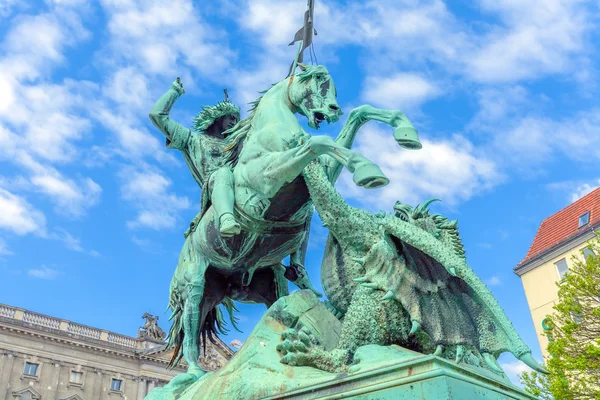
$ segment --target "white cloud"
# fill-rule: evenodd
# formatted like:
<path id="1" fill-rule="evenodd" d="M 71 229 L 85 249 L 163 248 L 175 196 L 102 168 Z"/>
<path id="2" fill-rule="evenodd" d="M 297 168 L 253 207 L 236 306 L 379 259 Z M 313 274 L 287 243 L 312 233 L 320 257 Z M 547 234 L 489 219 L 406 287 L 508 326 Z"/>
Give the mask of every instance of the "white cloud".
<path id="1" fill-rule="evenodd" d="M 233 56 L 225 40 L 226 32 L 216 25 L 209 26 L 201 19 L 198 11 L 189 0 L 177 0 L 167 3 L 160 1 L 147 1 L 142 3 L 105 0 L 102 5 L 109 19 L 108 28 L 110 35 L 109 53 L 106 54 L 119 64 L 123 61 L 134 65 L 143 73 L 175 76 L 180 76 L 187 81 L 189 86 L 192 82 L 191 73 L 182 74 L 182 64 L 194 70 L 205 78 L 223 75 Z"/>
<path id="2" fill-rule="evenodd" d="M 51 12 L 33 16 L 27 15 L 16 18 L 0 46 L 3 51 L 0 61 L 0 88 L 3 92 L 0 108 L 0 144 L 3 149 L 0 159 L 22 168 L 30 174 L 28 185 L 19 185 L 24 190 L 32 189 L 47 196 L 56 204 L 56 210 L 64 215 L 81 216 L 90 207 L 97 204 L 101 190 L 98 184 L 89 178 L 81 177 L 78 182 L 63 175 L 54 165 L 71 163 L 77 160 L 79 152 L 75 142 L 83 140 L 92 126 L 82 114 L 92 103 L 89 99 L 90 94 L 96 90 L 96 86 L 89 82 L 78 82 L 68 79 L 59 84 L 46 82 L 54 67 L 65 62 L 64 52 L 67 46 L 75 44 L 89 37 L 89 32 L 83 28 L 79 17 L 58 4 Z"/>
<path id="3" fill-rule="evenodd" d="M 501 368 L 504 370 L 508 378 L 515 384 L 519 386 L 523 386 L 520 382 L 519 376 L 524 372 L 529 372 L 533 371 L 529 367 L 519 360 L 516 360 L 511 362 L 501 364 Z"/>
<path id="4" fill-rule="evenodd" d="M 369 207 L 384 207 L 387 203 L 389 210 L 397 200 L 414 205 L 432 197 L 439 198 L 451 205 L 477 195 L 499 183 L 501 177 L 496 164 L 478 155 L 472 144 L 462 137 L 455 136 L 448 140 L 435 141 L 422 139 L 423 149 L 416 151 L 402 150 L 394 141 L 391 130 L 385 133 L 378 129 L 367 126 L 359 133 L 354 149 L 379 165 L 391 181 L 389 185 L 381 189 L 367 190 L 357 187 L 352 181 L 350 174 L 342 174 L 340 190 L 346 195 L 353 197 Z"/>
<path id="5" fill-rule="evenodd" d="M 420 105 L 422 103 L 441 94 L 441 90 L 434 84 L 417 74 L 399 73 L 392 76 L 387 77 L 367 77 L 363 86 L 363 91 L 362 98 L 370 104 L 377 106 L 395 109 L 405 109 Z"/>
<path id="6" fill-rule="evenodd" d="M 4 240 L 0 238 L 0 255 L 10 255 L 15 254 L 9 250 Z"/>
<path id="7" fill-rule="evenodd" d="M 570 197 L 570 201 L 571 203 L 576 201 L 599 187 L 600 187 L 600 180 L 597 180 L 596 182 L 592 184 L 588 183 L 584 183 L 578 186 L 571 192 Z"/>
<path id="8" fill-rule="evenodd" d="M 466 61 L 470 68 L 470 74 L 476 80 L 486 82 L 503 82 L 540 77 L 546 74 L 569 72 L 579 68 L 581 63 L 576 56 L 581 54 L 585 55 L 585 35 L 592 25 L 584 2 L 565 2 L 557 0 L 539 0 L 526 2 L 509 0 L 505 1 L 481 0 L 482 10 L 498 15 L 504 26 L 496 26 L 485 36 L 477 51 L 469 55 Z"/>
<path id="9" fill-rule="evenodd" d="M 44 214 L 40 211 L 36 209 L 23 198 L 13 194 L 4 189 L 0 188 L 0 210 L 3 210 L 0 214 L 0 229 L 11 231 L 19 235 L 24 235 L 30 233 L 41 235 L 45 235 L 46 221 Z"/>
<path id="10" fill-rule="evenodd" d="M 66 248 L 78 252 L 88 254 L 95 257 L 99 257 L 101 254 L 94 250 L 87 250 L 82 247 L 80 239 L 73 236 L 68 232 L 61 228 L 57 228 L 56 231 L 50 234 L 49 238 L 63 242 Z"/>
<path id="11" fill-rule="evenodd" d="M 128 227 L 133 229 L 143 227 L 145 227 L 157 230 L 174 227 L 178 219 L 178 212 L 190 208 L 191 204 L 190 200 L 186 197 L 180 197 L 168 191 L 172 183 L 167 177 L 158 172 L 149 170 L 141 171 L 131 167 L 123 169 L 120 175 L 123 180 L 123 184 L 121 188 L 122 195 L 124 199 L 130 201 L 133 207 L 137 209 L 137 215 L 135 219 L 128 221 Z"/>
<path id="12" fill-rule="evenodd" d="M 39 191 L 46 194 L 53 199 L 56 204 L 56 213 L 74 216 L 81 216 L 87 208 L 91 207 L 98 203 L 102 190 L 100 186 L 90 178 L 83 178 L 78 186 L 73 180 L 58 175 L 47 174 L 43 175 L 36 175 L 32 177 L 31 182 Z"/>
<path id="13" fill-rule="evenodd" d="M 59 276 L 60 275 L 60 271 L 50 268 L 48 268 L 48 267 L 44 265 L 37 269 L 32 269 L 28 270 L 28 275 L 35 278 L 47 280 L 52 280 Z"/>
<path id="14" fill-rule="evenodd" d="M 497 286 L 502 284 L 502 282 L 500 278 L 496 276 L 492 276 L 492 277 L 488 279 L 485 281 L 487 285 L 492 286 Z"/>

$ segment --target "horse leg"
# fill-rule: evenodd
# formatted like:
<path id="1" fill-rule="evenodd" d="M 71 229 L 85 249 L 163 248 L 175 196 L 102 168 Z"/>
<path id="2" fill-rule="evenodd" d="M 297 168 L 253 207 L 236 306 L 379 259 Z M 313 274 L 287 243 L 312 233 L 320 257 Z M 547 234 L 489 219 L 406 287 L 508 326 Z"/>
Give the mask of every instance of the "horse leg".
<path id="1" fill-rule="evenodd" d="M 357 185 L 372 188 L 384 186 L 390 182 L 378 166 L 360 154 L 337 144 L 328 136 L 307 136 L 304 143 L 284 151 L 268 152 L 260 157 L 249 160 L 242 164 L 238 163 L 234 170 L 237 201 L 242 208 L 250 210 L 256 208 L 255 214 L 260 215 L 261 207 L 265 209 L 266 205 L 256 206 L 253 202 L 263 202 L 267 200 L 256 200 L 256 192 L 260 192 L 265 199 L 270 199 L 287 183 L 291 182 L 302 173 L 305 167 L 312 161 L 322 155 L 329 155 L 354 174 L 354 180 Z M 243 195 L 244 199 L 240 199 L 240 194 L 243 190 L 247 192 Z M 247 187 L 253 189 L 248 192 Z"/>
<path id="2" fill-rule="evenodd" d="M 342 146 L 337 143 L 327 136 L 314 136 L 309 139 L 312 151 L 320 155 L 328 155 L 341 165 L 346 167 L 353 175 L 353 180 L 358 186 L 362 186 L 366 188 L 376 188 L 384 186 L 388 184 L 389 180 L 377 165 L 359 153 Z"/>
<path id="3" fill-rule="evenodd" d="M 185 302 L 183 319 L 184 327 L 183 356 L 188 366 L 188 373 L 192 374 L 198 378 L 205 374 L 198 364 L 199 354 L 199 348 L 198 337 L 200 326 L 200 309 L 204 291 L 204 282 L 196 282 L 186 285 L 187 297 Z"/>
<path id="4" fill-rule="evenodd" d="M 382 122 L 396 128 L 403 126 L 412 127 L 412 125 L 404 113 L 398 110 L 385 110 L 376 108 L 369 105 L 363 105 L 356 108 L 351 111 L 348 118 L 339 134 L 335 140 L 337 144 L 348 149 L 352 147 L 354 141 L 357 133 L 360 128 L 369 121 L 374 120 Z M 341 172 L 343 165 L 334 158 L 327 155 L 321 157 L 321 161 L 331 182 L 334 183 L 338 178 Z"/>

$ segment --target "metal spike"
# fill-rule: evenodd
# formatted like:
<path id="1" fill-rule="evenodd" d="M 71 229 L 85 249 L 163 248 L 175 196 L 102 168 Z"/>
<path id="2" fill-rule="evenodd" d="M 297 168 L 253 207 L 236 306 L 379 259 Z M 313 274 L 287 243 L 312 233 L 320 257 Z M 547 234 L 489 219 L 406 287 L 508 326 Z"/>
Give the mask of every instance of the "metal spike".
<path id="1" fill-rule="evenodd" d="M 391 300 L 395 298 L 394 293 L 390 290 L 383 296 L 381 300 L 384 301 Z"/>
<path id="2" fill-rule="evenodd" d="M 365 261 L 365 258 L 363 257 L 353 257 L 350 259 L 362 265 L 364 265 Z"/>
<path id="3" fill-rule="evenodd" d="M 372 289 L 378 289 L 379 287 L 380 286 L 376 283 L 372 282 L 368 283 L 365 283 L 361 284 L 361 286 Z"/>
<path id="4" fill-rule="evenodd" d="M 409 333 L 410 334 L 414 334 L 421 328 L 421 324 L 418 321 L 414 320 L 412 322 L 411 329 Z"/>
<path id="5" fill-rule="evenodd" d="M 433 199 L 427 200 L 424 204 L 423 202 L 422 208 L 423 210 L 427 210 L 430 204 L 434 202 L 439 201 L 441 202 L 441 200 L 436 198 L 431 198 Z"/>
<path id="6" fill-rule="evenodd" d="M 449 268 L 448 271 L 451 275 L 456 276 L 457 276 L 457 274 L 456 269 L 452 267 L 453 268 Z"/>
<path id="7" fill-rule="evenodd" d="M 532 357 L 531 353 L 526 353 L 520 357 L 519 358 L 521 361 L 534 370 L 535 370 L 541 373 L 548 374 L 549 374 L 549 371 L 548 371 L 542 366 Z"/>

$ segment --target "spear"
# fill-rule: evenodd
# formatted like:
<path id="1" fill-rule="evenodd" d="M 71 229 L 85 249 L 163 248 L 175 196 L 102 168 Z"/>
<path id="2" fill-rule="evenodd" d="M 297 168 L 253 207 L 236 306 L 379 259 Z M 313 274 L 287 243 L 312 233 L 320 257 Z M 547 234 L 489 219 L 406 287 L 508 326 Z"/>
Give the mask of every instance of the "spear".
<path id="1" fill-rule="evenodd" d="M 294 72 L 298 63 L 302 63 L 304 50 L 312 44 L 313 32 L 316 36 L 316 31 L 313 26 L 314 6 L 314 0 L 307 0 L 307 9 L 304 15 L 304 22 L 303 27 L 298 30 L 295 34 L 293 41 L 289 44 L 290 46 L 297 42 L 298 42 L 297 52 L 293 62 L 292 63 L 288 76 L 292 75 Z"/>

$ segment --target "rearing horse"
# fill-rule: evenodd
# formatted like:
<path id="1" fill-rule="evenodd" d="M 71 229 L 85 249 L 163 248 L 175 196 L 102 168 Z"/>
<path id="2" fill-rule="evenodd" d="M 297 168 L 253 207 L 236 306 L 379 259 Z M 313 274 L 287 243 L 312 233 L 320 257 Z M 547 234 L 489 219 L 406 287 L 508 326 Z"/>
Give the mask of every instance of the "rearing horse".
<path id="1" fill-rule="evenodd" d="M 274 85 L 255 102 L 249 117 L 241 121 L 230 131 L 224 151 L 233 168 L 235 187 L 235 208 L 236 218 L 243 228 L 240 234 L 227 239 L 220 236 L 215 212 L 211 206 L 187 237 L 171 285 L 170 305 L 174 320 L 169 335 L 169 343 L 176 345 L 172 365 L 183 356 L 189 367 L 187 377 L 175 378 L 172 383 L 195 379 L 203 374 L 197 363 L 200 343 L 223 329 L 223 319 L 218 305 L 223 304 L 230 313 L 234 308 L 232 300 L 261 303 L 270 306 L 280 297 L 288 293 L 282 260 L 290 255 L 292 264 L 303 264 L 312 209 L 309 194 L 302 175 L 304 168 L 317 157 L 325 165 L 331 182 L 336 181 L 343 166 L 353 173 L 354 182 L 360 186 L 371 188 L 381 187 L 389 182 L 378 166 L 350 148 L 358 128 L 371 119 L 415 130 L 400 111 L 378 110 L 366 105 L 353 110 L 336 142 L 327 136 L 311 136 L 303 130 L 294 114 L 298 113 L 306 117 L 311 128 L 318 129 L 322 121 L 337 122 L 342 112 L 336 100 L 336 89 L 333 81 L 325 67 L 300 65 L 301 72 Z M 413 144 L 403 143 L 399 140 L 399 144 L 409 147 Z"/>

